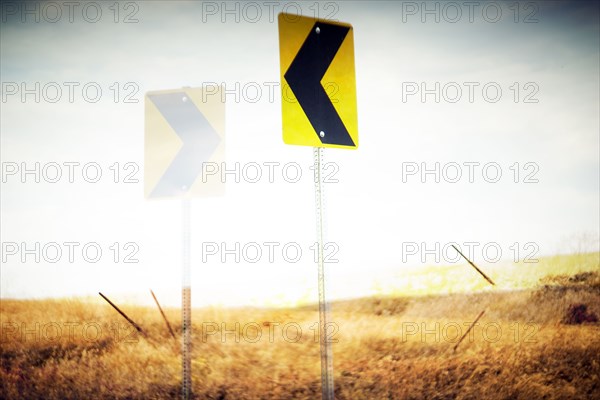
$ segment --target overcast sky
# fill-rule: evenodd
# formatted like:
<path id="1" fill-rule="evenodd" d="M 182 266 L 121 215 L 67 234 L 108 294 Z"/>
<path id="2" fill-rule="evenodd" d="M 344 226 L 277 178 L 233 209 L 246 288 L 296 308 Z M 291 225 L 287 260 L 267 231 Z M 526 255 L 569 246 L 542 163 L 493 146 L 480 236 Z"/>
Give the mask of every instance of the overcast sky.
<path id="1" fill-rule="evenodd" d="M 107 2 L 77 2 L 71 11 L 61 2 L 37 3 L 3 2 L 0 42 L 2 94 L 0 126 L 2 171 L 1 207 L 3 252 L 1 298 L 92 295 L 100 291 L 133 298 L 151 287 L 177 305 L 181 277 L 182 216 L 180 199 L 144 200 L 144 94 L 149 91 L 223 83 L 229 91 L 226 97 L 226 164 L 257 162 L 297 163 L 303 172 L 299 182 L 289 183 L 277 167 L 274 182 L 228 182 L 226 197 L 193 199 L 191 218 L 194 304 L 280 304 L 311 300 L 317 285 L 311 247 L 316 238 L 312 173 L 312 148 L 286 145 L 282 142 L 277 14 L 282 11 L 349 22 L 354 26 L 356 74 L 360 147 L 355 151 L 328 149 L 323 153 L 337 182 L 326 185 L 327 240 L 338 245 L 337 263 L 329 265 L 334 297 L 367 294 L 392 274 L 406 274 L 424 264 L 435 264 L 434 254 L 421 261 L 421 248 L 478 242 L 473 258 L 483 265 L 492 262 L 480 249 L 489 242 L 502 251 L 502 263 L 512 260 L 516 242 L 520 259 L 532 251 L 539 256 L 575 251 L 577 246 L 598 252 L 599 202 L 599 3 L 594 1 L 486 2 L 466 3 L 423 2 L 261 2 L 249 3 L 140 1 L 119 3 L 118 11 Z M 203 242 L 239 244 L 278 242 L 273 263 L 265 252 L 257 264 L 210 256 L 202 263 Z M 38 241 L 41 249 L 47 243 L 79 242 L 71 264 L 66 253 L 54 264 L 50 247 L 37 263 L 32 254 L 21 260 L 23 246 L 33 248 Z M 63 177 L 57 184 L 20 173 L 23 166 L 31 167 L 61 164 Z M 80 251 L 86 243 L 97 243 L 104 253 L 97 263 L 86 262 Z M 102 178 L 95 184 L 82 178 L 81 166 L 94 162 L 101 166 Z M 281 255 L 286 243 L 297 243 L 304 253 L 294 264 Z M 65 163 L 78 162 L 73 183 L 68 182 Z M 439 162 L 440 182 L 431 174 L 421 177 L 421 168 L 433 169 Z M 139 183 L 122 183 L 126 172 L 133 172 Z M 138 263 L 125 263 L 123 258 L 133 250 Z M 115 163 L 119 163 L 119 183 L 113 183 Z M 419 246 L 418 254 L 407 254 L 412 242 Z M 469 165 L 474 167 L 473 183 L 468 180 Z M 103 92 L 93 104 L 96 86 Z M 56 103 L 56 85 L 63 91 Z M 463 176 L 455 181 L 457 164 Z"/>

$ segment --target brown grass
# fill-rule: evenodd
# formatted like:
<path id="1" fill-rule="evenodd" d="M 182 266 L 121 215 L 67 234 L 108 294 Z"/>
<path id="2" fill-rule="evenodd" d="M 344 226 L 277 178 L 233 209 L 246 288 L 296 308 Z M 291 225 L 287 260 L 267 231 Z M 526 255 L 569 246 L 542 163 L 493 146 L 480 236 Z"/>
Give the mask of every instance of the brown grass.
<path id="1" fill-rule="evenodd" d="M 538 289 L 507 292 L 493 292 L 407 298 L 370 298 L 333 303 L 334 320 L 339 329 L 335 335 L 334 354 L 336 398 L 352 400 L 371 399 L 600 399 L 600 328 L 598 324 L 564 325 L 559 322 L 571 303 L 585 303 L 590 311 L 600 315 L 600 279 L 596 272 L 579 279 L 571 279 L 566 275 L 544 280 Z M 180 397 L 181 367 L 180 335 L 173 341 L 157 309 L 123 305 L 123 309 L 149 333 L 147 338 L 141 337 L 105 303 L 68 300 L 23 301 L 3 300 L 0 305 L 2 328 L 1 344 L 0 399 L 163 399 Z M 319 344 L 314 335 L 318 314 L 315 305 L 292 309 L 222 309 L 206 308 L 194 310 L 193 391 L 196 399 L 320 399 Z M 453 353 L 460 325 L 463 333 L 482 309 L 486 311 L 479 324 Z M 165 309 L 171 323 L 179 333 L 181 321 L 178 309 Z M 227 332 L 209 331 L 224 324 Z M 63 329 L 59 336 L 55 329 L 57 325 Z M 256 339 L 257 327 L 263 335 Z M 421 336 L 422 327 L 429 330 Z M 416 327 L 420 332 L 409 334 Z M 297 336 L 297 326 L 303 333 Z M 286 337 L 282 327 L 288 328 Z"/>

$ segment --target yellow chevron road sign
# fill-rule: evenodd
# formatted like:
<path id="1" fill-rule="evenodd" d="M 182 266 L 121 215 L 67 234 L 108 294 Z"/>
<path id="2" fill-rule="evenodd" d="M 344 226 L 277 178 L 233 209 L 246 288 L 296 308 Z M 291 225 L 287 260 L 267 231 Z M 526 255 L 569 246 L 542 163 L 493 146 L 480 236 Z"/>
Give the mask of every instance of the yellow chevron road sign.
<path id="1" fill-rule="evenodd" d="M 288 144 L 353 149 L 358 148 L 358 131 L 354 51 L 353 27 L 348 24 L 282 13 L 278 16 L 279 34 L 282 104 L 283 141 Z"/>
<path id="2" fill-rule="evenodd" d="M 225 186 L 218 172 L 224 159 L 225 147 L 225 106 L 221 99 L 221 88 L 213 87 L 208 90 L 201 88 L 193 88 L 148 92 L 145 97 L 145 145 L 144 188 L 145 198 L 204 196 L 224 195 Z"/>

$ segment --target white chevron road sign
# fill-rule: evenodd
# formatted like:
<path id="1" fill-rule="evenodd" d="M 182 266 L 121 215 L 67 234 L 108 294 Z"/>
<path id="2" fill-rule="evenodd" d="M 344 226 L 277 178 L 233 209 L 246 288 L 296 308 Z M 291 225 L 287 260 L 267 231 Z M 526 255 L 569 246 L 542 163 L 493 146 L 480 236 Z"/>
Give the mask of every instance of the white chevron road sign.
<path id="1" fill-rule="evenodd" d="M 182 89 L 148 92 L 145 97 L 145 163 L 144 168 L 145 198 L 201 196 L 215 196 L 224 194 L 224 185 L 219 174 L 204 174 L 206 164 L 219 165 L 224 161 L 225 145 L 225 106 L 221 99 L 220 89 L 204 93 L 202 88 L 184 88 Z"/>

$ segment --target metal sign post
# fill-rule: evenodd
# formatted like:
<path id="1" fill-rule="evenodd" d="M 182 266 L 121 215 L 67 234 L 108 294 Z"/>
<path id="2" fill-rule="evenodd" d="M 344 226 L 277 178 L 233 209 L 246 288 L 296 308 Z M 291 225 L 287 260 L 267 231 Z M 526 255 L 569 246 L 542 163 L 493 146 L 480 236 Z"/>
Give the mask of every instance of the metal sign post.
<path id="1" fill-rule="evenodd" d="M 323 149 L 319 147 L 313 148 L 314 158 L 315 207 L 316 216 L 318 267 L 318 284 L 319 306 L 319 330 L 321 361 L 322 399 L 327 400 L 334 400 L 333 354 L 330 340 L 327 335 L 327 329 L 330 319 L 330 307 L 326 297 L 326 276 L 324 264 L 324 256 L 323 252 L 325 237 L 324 198 L 323 166 Z"/>
<path id="2" fill-rule="evenodd" d="M 190 200 L 184 197 L 182 200 L 182 293 L 182 398 L 185 400 L 191 398 L 192 390 L 191 381 L 191 352 L 192 348 L 191 337 L 191 291 L 190 232 Z"/>

